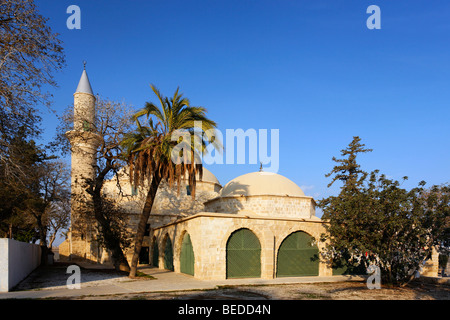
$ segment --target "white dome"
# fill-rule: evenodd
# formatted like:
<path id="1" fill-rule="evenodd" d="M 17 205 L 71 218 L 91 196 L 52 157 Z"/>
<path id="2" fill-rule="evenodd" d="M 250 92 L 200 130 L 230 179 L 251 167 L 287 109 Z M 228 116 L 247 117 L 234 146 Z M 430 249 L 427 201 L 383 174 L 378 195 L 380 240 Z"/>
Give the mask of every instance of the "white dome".
<path id="1" fill-rule="evenodd" d="M 223 188 L 220 193 L 220 197 L 247 196 L 271 195 L 278 196 L 305 197 L 305 195 L 299 186 L 284 176 L 270 172 L 254 172 L 252 173 L 244 174 L 228 182 Z"/>

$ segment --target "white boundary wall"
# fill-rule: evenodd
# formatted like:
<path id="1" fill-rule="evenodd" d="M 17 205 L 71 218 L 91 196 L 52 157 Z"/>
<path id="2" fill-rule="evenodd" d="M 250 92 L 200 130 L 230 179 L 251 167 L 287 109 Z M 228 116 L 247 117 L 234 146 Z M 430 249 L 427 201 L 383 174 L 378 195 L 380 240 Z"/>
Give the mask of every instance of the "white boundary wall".
<path id="1" fill-rule="evenodd" d="M 41 250 L 39 245 L 16 241 L 16 240 L 5 238 L 0 238 L 0 292 L 7 292 L 32 272 L 37 267 L 40 265 L 41 257 Z"/>

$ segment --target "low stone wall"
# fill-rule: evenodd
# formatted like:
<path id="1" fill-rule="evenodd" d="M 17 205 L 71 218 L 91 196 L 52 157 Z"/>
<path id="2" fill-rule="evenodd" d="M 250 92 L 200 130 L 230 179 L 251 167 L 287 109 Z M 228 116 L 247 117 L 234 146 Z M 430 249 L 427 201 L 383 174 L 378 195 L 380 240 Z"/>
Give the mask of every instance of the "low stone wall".
<path id="1" fill-rule="evenodd" d="M 439 265 L 439 255 L 435 248 L 433 248 L 432 251 L 431 258 L 427 260 L 425 264 L 421 273 L 422 276 L 431 277 L 438 277 Z"/>
<path id="2" fill-rule="evenodd" d="M 447 263 L 445 268 L 443 270 L 443 274 L 447 276 L 450 276 L 450 258 Z"/>
<path id="3" fill-rule="evenodd" d="M 39 245 L 31 244 L 17 241 L 12 239 L 2 238 L 0 241 L 0 292 L 7 292 L 31 273 L 34 269 L 40 265 L 41 259 L 41 249 Z"/>

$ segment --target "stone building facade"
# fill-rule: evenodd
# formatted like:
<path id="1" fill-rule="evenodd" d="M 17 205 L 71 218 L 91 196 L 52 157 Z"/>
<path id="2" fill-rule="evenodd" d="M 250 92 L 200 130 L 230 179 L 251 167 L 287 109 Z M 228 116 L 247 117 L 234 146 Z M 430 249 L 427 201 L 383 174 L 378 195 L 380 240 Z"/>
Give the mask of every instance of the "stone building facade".
<path id="1" fill-rule="evenodd" d="M 331 265 L 321 254 L 326 244 L 319 240 L 326 231 L 325 222 L 315 215 L 315 200 L 307 195 L 291 180 L 278 174 L 267 172 L 256 172 L 245 174 L 230 181 L 223 187 L 215 176 L 204 167 L 203 178 L 197 177 L 195 200 L 191 196 L 187 182 L 183 179 L 178 194 L 176 186 L 170 189 L 166 183 L 160 184 L 148 223 L 148 228 L 140 258 L 140 263 L 187 274 L 199 279 L 210 280 L 253 277 L 267 279 L 290 276 L 312 276 L 325 277 L 334 275 Z M 68 133 L 72 146 L 72 192 L 83 197 L 87 196 L 80 181 L 93 175 L 92 166 L 98 138 L 92 125 L 95 112 L 95 100 L 85 71 L 75 94 L 75 119 L 74 130 Z M 72 205 L 72 226 L 68 238 L 59 248 L 60 257 L 68 259 L 84 259 L 97 263 L 109 263 L 109 253 L 100 247 L 96 240 L 95 228 L 89 226 L 82 228 L 74 224 L 79 210 L 89 210 L 87 201 L 78 201 L 74 197 Z M 132 232 L 136 230 L 146 193 L 146 187 L 135 189 L 131 186 L 127 168 L 123 168 L 114 179 L 105 182 L 104 194 L 116 201 L 127 214 L 127 228 Z M 428 275 L 434 275 L 435 256 L 426 271 Z M 127 259 L 131 260 L 132 249 L 126 252 Z"/>
<path id="2" fill-rule="evenodd" d="M 202 212 L 153 230 L 150 248 L 150 255 L 154 255 L 155 245 L 158 246 L 158 266 L 164 268 L 165 264 L 164 258 L 166 238 L 170 238 L 173 245 L 173 266 L 175 272 L 180 272 L 182 243 L 184 237 L 189 233 L 194 254 L 194 276 L 199 279 L 210 280 L 220 280 L 228 278 L 227 271 L 227 242 L 232 234 L 243 229 L 249 230 L 255 234 L 261 246 L 260 261 L 260 279 L 274 279 L 277 275 L 278 259 L 277 255 L 283 241 L 290 235 L 296 232 L 304 232 L 318 239 L 324 230 L 321 220 L 316 220 L 293 218 L 269 218 L 264 216 L 236 214 Z M 332 270 L 328 263 L 320 261 L 318 265 L 317 276 L 332 276 Z M 319 245 L 319 250 L 323 247 Z"/>

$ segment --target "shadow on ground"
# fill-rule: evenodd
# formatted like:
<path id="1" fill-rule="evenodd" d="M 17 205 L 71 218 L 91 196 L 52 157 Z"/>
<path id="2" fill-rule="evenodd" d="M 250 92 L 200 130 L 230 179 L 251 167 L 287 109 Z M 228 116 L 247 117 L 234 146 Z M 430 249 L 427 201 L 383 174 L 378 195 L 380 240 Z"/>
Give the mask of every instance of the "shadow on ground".
<path id="1" fill-rule="evenodd" d="M 227 289 L 219 289 L 197 293 L 193 293 L 179 296 L 175 299 L 182 300 L 268 300 L 272 298 L 267 295 L 260 293 L 248 290 L 243 290 L 232 288 Z"/>
<path id="2" fill-rule="evenodd" d="M 58 262 L 49 266 L 41 266 L 36 269 L 27 277 L 14 287 L 12 291 L 34 290 L 66 287 L 68 279 L 73 273 L 71 272 L 67 273 L 67 269 L 70 265 L 74 265 L 76 263 L 64 263 Z M 128 273 L 117 271 L 110 269 L 87 269 L 80 266 L 80 279 L 81 285 L 94 282 L 103 282 L 121 279 L 128 279 Z M 72 281 L 69 282 L 71 285 Z"/>

